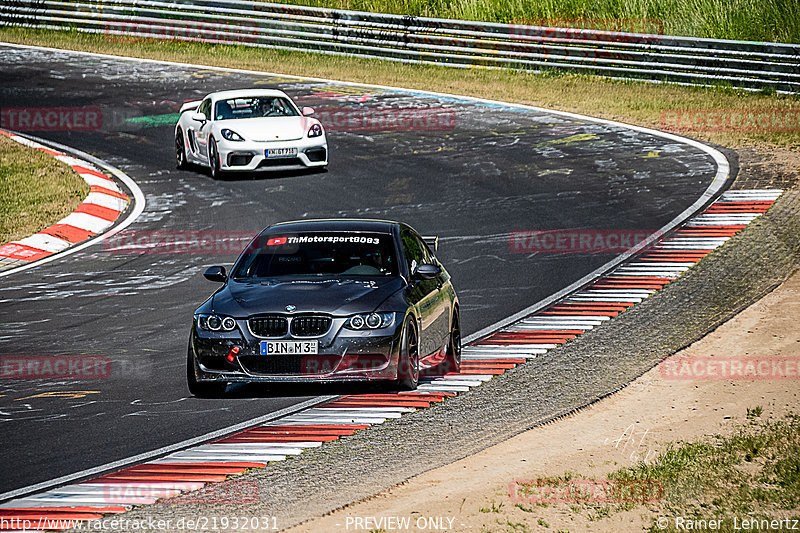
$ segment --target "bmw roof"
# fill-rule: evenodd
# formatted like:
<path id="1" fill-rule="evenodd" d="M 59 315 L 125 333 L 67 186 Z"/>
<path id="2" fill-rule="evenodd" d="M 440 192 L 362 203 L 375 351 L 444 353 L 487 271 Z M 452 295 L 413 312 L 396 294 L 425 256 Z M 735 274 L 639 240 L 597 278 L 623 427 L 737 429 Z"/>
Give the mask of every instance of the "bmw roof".
<path id="1" fill-rule="evenodd" d="M 317 219 L 315 220 L 300 220 L 283 222 L 272 225 L 262 231 L 261 235 L 277 233 L 314 231 L 314 232 L 327 231 L 333 232 L 350 231 L 358 231 L 391 234 L 393 226 L 399 225 L 399 223 L 394 221 L 371 219 Z"/>

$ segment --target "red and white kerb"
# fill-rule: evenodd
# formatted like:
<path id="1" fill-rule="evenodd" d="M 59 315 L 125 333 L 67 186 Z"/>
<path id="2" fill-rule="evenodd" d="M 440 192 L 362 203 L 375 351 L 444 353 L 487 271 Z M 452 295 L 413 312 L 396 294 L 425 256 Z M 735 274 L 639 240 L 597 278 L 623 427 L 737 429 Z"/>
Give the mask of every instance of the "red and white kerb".
<path id="1" fill-rule="evenodd" d="M 37 233 L 19 240 L 0 245 L 0 271 L 9 268 L 32 262 L 62 251 L 101 233 L 113 225 L 127 207 L 130 198 L 112 180 L 88 162 L 51 149 L 28 139 L 0 129 L 0 134 L 22 144 L 49 154 L 58 160 L 70 166 L 90 187 L 90 192 L 81 204 L 71 214 Z"/>

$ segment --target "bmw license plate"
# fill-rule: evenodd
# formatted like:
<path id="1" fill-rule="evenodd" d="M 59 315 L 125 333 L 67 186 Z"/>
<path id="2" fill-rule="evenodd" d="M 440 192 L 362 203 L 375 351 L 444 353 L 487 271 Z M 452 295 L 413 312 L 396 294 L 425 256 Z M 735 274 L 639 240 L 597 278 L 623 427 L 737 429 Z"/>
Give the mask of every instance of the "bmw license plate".
<path id="1" fill-rule="evenodd" d="M 312 341 L 261 341 L 260 348 L 261 355 L 314 355 L 318 354 L 318 341 L 314 340 Z"/>
<path id="2" fill-rule="evenodd" d="M 281 158 L 289 158 L 297 156 L 298 151 L 297 147 L 285 148 L 265 149 L 265 157 L 270 159 Z"/>

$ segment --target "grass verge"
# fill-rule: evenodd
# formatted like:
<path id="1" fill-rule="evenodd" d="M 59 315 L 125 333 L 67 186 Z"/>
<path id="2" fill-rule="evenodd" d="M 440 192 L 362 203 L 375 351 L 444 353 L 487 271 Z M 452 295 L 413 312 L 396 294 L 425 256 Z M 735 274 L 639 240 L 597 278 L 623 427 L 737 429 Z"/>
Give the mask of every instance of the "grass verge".
<path id="1" fill-rule="evenodd" d="M 480 511 L 500 513 L 497 524 L 518 524 L 526 531 L 535 523 L 542 524 L 542 508 L 554 507 L 550 514 L 562 507 L 574 516 L 579 515 L 589 524 L 624 512 L 645 517 L 645 528 L 652 533 L 663 531 L 670 533 L 689 530 L 731 532 L 745 530 L 789 531 L 793 520 L 800 519 L 797 509 L 800 502 L 800 416 L 790 415 L 780 421 L 762 421 L 758 407 L 747 412 L 747 422 L 733 435 L 698 441 L 675 444 L 653 460 L 612 472 L 605 481 L 595 484 L 573 473 L 541 480 L 541 484 L 516 493 L 524 499 L 502 514 L 502 503 Z M 552 503 L 538 501 L 549 494 L 567 495 L 575 501 Z M 599 499 L 608 499 L 614 503 L 594 503 Z"/>
<path id="2" fill-rule="evenodd" d="M 459 0 L 288 0 L 283 3 L 416 16 L 564 27 L 579 27 L 609 31 L 623 31 L 641 33 L 655 33 L 724 39 L 800 43 L 800 3 L 783 0 L 729 0 L 725 2 L 713 0 Z"/>
<path id="3" fill-rule="evenodd" d="M 89 192 L 89 187 L 69 166 L 38 150 L 24 146 L 4 136 L 0 136 L 0 188 L 3 192 L 0 204 L 0 244 L 28 236 L 52 224 L 71 213 L 82 201 Z"/>
<path id="4" fill-rule="evenodd" d="M 747 92 L 724 87 L 706 88 L 610 80 L 598 77 L 572 74 L 536 74 L 509 70 L 463 69 L 347 57 L 327 56 L 249 47 L 111 37 L 75 32 L 60 32 L 13 28 L 0 28 L 0 41 L 144 58 L 255 70 L 373 84 L 398 86 L 508 101 L 579 113 L 671 131 L 729 147 L 764 145 L 792 150 L 800 148 L 800 95 L 782 95 Z M 769 123 L 759 122 L 732 128 L 717 124 L 733 111 L 740 114 L 767 112 L 771 118 Z M 674 120 L 675 113 L 693 116 L 688 120 Z"/>
<path id="5" fill-rule="evenodd" d="M 743 520 L 769 521 L 791 518 L 800 519 L 800 416 L 792 415 L 778 422 L 760 421 L 758 415 L 748 408 L 748 423 L 737 434 L 725 438 L 718 436 L 712 441 L 680 444 L 663 460 L 617 471 L 609 477 L 620 480 L 656 480 L 664 486 L 664 498 L 656 512 L 663 517 L 660 526 L 654 518 L 650 531 L 674 531 L 686 530 L 685 520 L 700 524 L 699 531 L 731 531 L 762 528 L 743 527 Z M 771 525 L 770 530 L 793 528 Z"/>

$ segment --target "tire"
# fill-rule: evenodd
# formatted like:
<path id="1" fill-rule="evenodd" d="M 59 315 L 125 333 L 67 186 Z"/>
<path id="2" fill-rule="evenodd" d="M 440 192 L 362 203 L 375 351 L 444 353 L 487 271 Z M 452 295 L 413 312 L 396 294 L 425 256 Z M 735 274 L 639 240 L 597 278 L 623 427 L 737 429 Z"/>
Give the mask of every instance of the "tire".
<path id="1" fill-rule="evenodd" d="M 413 322 L 410 319 L 403 331 L 398 362 L 398 378 L 396 384 L 400 390 L 416 390 L 419 382 L 419 351 L 418 340 Z"/>
<path id="2" fill-rule="evenodd" d="M 176 161 L 176 169 L 185 169 L 188 167 L 182 130 L 178 128 L 175 139 Z"/>
<path id="3" fill-rule="evenodd" d="M 187 355 L 187 381 L 189 392 L 193 395 L 200 398 L 217 398 L 223 396 L 227 387 L 227 382 L 199 382 L 197 379 L 197 373 L 198 369 L 193 356 L 191 344 L 190 342 Z"/>
<path id="4" fill-rule="evenodd" d="M 446 373 L 450 372 L 459 373 L 461 368 L 461 343 L 460 316 L 458 308 L 455 307 L 453 315 L 449 340 L 446 350 L 445 368 L 444 369 Z"/>
<path id="5" fill-rule="evenodd" d="M 209 141 L 209 151 L 208 149 L 209 158 L 208 156 L 210 171 L 212 178 L 216 180 L 224 178 L 224 174 L 220 167 L 219 154 L 217 148 L 216 142 L 212 137 Z"/>

